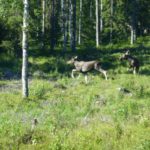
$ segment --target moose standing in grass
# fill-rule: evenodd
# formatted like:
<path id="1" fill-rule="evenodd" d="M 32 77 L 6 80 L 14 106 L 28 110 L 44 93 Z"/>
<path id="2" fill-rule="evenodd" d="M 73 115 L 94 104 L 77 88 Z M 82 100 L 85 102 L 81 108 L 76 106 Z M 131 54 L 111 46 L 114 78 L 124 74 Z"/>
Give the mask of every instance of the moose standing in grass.
<path id="1" fill-rule="evenodd" d="M 101 68 L 101 64 L 100 62 L 95 60 L 91 61 L 78 61 L 77 59 L 78 57 L 76 56 L 74 57 L 66 63 L 69 64 L 73 64 L 75 67 L 76 68 L 72 70 L 72 74 L 71 75 L 73 79 L 74 77 L 74 72 L 80 72 L 85 74 L 85 81 L 87 85 L 88 82 L 87 75 L 87 71 L 88 72 L 94 69 L 95 70 L 99 71 L 100 72 L 104 75 L 104 76 L 107 81 L 107 71 Z"/>
<path id="2" fill-rule="evenodd" d="M 123 54 L 120 58 L 121 62 L 123 60 L 127 60 L 129 63 L 129 70 L 132 69 L 133 69 L 133 74 L 135 74 L 139 72 L 140 64 L 138 59 L 132 56 L 131 55 L 128 49 L 125 53 L 126 54 Z"/>

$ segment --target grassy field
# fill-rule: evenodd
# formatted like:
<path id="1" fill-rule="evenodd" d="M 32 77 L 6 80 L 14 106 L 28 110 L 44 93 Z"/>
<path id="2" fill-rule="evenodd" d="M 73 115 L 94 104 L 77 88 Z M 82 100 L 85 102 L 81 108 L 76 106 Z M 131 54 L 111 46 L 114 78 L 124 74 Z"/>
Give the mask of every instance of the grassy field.
<path id="1" fill-rule="evenodd" d="M 21 94 L 21 80 L 17 78 L 20 76 L 20 67 L 19 60 L 15 60 L 12 58 L 2 57 L 0 64 L 1 65 L 0 72 L 1 79 L 0 84 L 0 150 L 18 150 L 16 149 L 25 150 L 97 150 L 150 150 L 150 52 L 150 44 L 146 38 L 144 42 L 131 47 L 130 46 L 131 53 L 139 59 L 141 63 L 140 74 L 134 75 L 130 72 L 127 71 L 127 62 L 119 62 L 119 58 L 122 54 L 127 46 L 118 46 L 112 45 L 101 47 L 100 50 L 90 49 L 80 49 L 78 52 L 74 53 L 69 52 L 65 54 L 61 53 L 58 51 L 48 56 L 31 56 L 29 59 L 29 79 L 30 95 L 28 99 L 22 101 Z M 98 73 L 89 73 L 90 82 L 87 84 L 84 83 L 84 76 L 78 79 L 72 79 L 70 75 L 72 67 L 66 64 L 66 61 L 73 55 L 78 55 L 80 59 L 88 60 L 95 59 L 102 61 L 103 67 L 108 70 L 109 80 L 105 81 L 102 75 Z M 5 77 L 4 72 L 12 74 L 13 79 L 9 80 Z M 32 123 L 35 118 L 38 122 L 33 131 L 32 129 Z M 126 89 L 130 92 L 125 92 L 120 89 Z M 12 69 L 13 73 L 9 70 Z"/>

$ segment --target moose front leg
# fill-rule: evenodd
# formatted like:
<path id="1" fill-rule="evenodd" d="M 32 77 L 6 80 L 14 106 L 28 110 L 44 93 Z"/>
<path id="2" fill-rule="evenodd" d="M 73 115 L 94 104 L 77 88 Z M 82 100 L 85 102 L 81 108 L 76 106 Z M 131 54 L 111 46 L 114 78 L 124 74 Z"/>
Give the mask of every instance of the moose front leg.
<path id="1" fill-rule="evenodd" d="M 85 76 L 85 83 L 88 84 L 88 78 L 86 73 Z"/>
<path id="2" fill-rule="evenodd" d="M 76 78 L 74 76 L 74 72 L 79 72 L 77 71 L 79 70 L 73 69 L 71 75 L 72 78 Z"/>
<path id="3" fill-rule="evenodd" d="M 129 69 L 128 67 L 127 70 L 128 72 L 132 71 L 133 67 L 132 65 L 129 65 Z"/>

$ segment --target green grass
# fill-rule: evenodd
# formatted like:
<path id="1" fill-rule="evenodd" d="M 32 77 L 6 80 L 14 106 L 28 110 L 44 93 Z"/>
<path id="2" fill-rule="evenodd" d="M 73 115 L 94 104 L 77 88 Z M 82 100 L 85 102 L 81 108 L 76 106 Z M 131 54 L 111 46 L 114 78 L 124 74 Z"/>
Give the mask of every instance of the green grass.
<path id="1" fill-rule="evenodd" d="M 150 150 L 150 99 L 149 70 L 150 66 L 149 61 L 149 55 L 143 48 L 139 48 L 134 47 L 132 53 L 140 59 L 142 63 L 141 69 L 139 75 L 134 75 L 126 71 L 127 63 L 121 63 L 118 59 L 122 52 L 122 48 L 116 48 L 117 46 L 112 50 L 106 49 L 106 52 L 100 50 L 87 53 L 87 51 L 80 51 L 77 53 L 79 57 L 87 59 L 95 57 L 103 62 L 103 67 L 108 69 L 109 76 L 109 80 L 105 81 L 102 75 L 89 73 L 90 81 L 87 85 L 84 82 L 84 76 L 78 79 L 79 80 L 70 78 L 71 66 L 66 65 L 65 61 L 68 60 L 72 53 L 68 53 L 62 56 L 58 54 L 55 54 L 48 57 L 43 56 L 39 57 L 30 57 L 30 78 L 29 83 L 30 91 L 30 95 L 28 99 L 22 100 L 21 95 L 21 80 L 0 80 L 0 87 L 0 149 L 4 150 L 11 149 L 32 150 L 34 149 L 39 150 L 44 149 L 61 150 L 99 150 Z M 34 118 L 37 118 L 38 123 L 33 132 L 31 130 L 31 123 Z M 128 89 L 133 94 L 128 94 L 118 91 L 119 87 Z M 142 54 L 135 49 L 143 49 Z M 10 66 L 5 64 L 2 69 Z M 8 58 L 5 62 L 9 62 Z M 16 66 L 15 70 L 19 70 Z"/>

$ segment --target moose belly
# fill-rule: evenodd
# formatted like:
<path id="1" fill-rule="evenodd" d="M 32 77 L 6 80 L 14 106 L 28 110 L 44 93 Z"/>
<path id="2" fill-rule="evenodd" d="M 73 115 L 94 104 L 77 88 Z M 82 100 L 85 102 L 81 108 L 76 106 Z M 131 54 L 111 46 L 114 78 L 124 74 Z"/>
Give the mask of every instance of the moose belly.
<path id="1" fill-rule="evenodd" d="M 93 65 L 86 65 L 86 64 L 82 66 L 82 70 L 80 71 L 84 72 L 91 71 L 89 70 L 93 69 Z"/>

